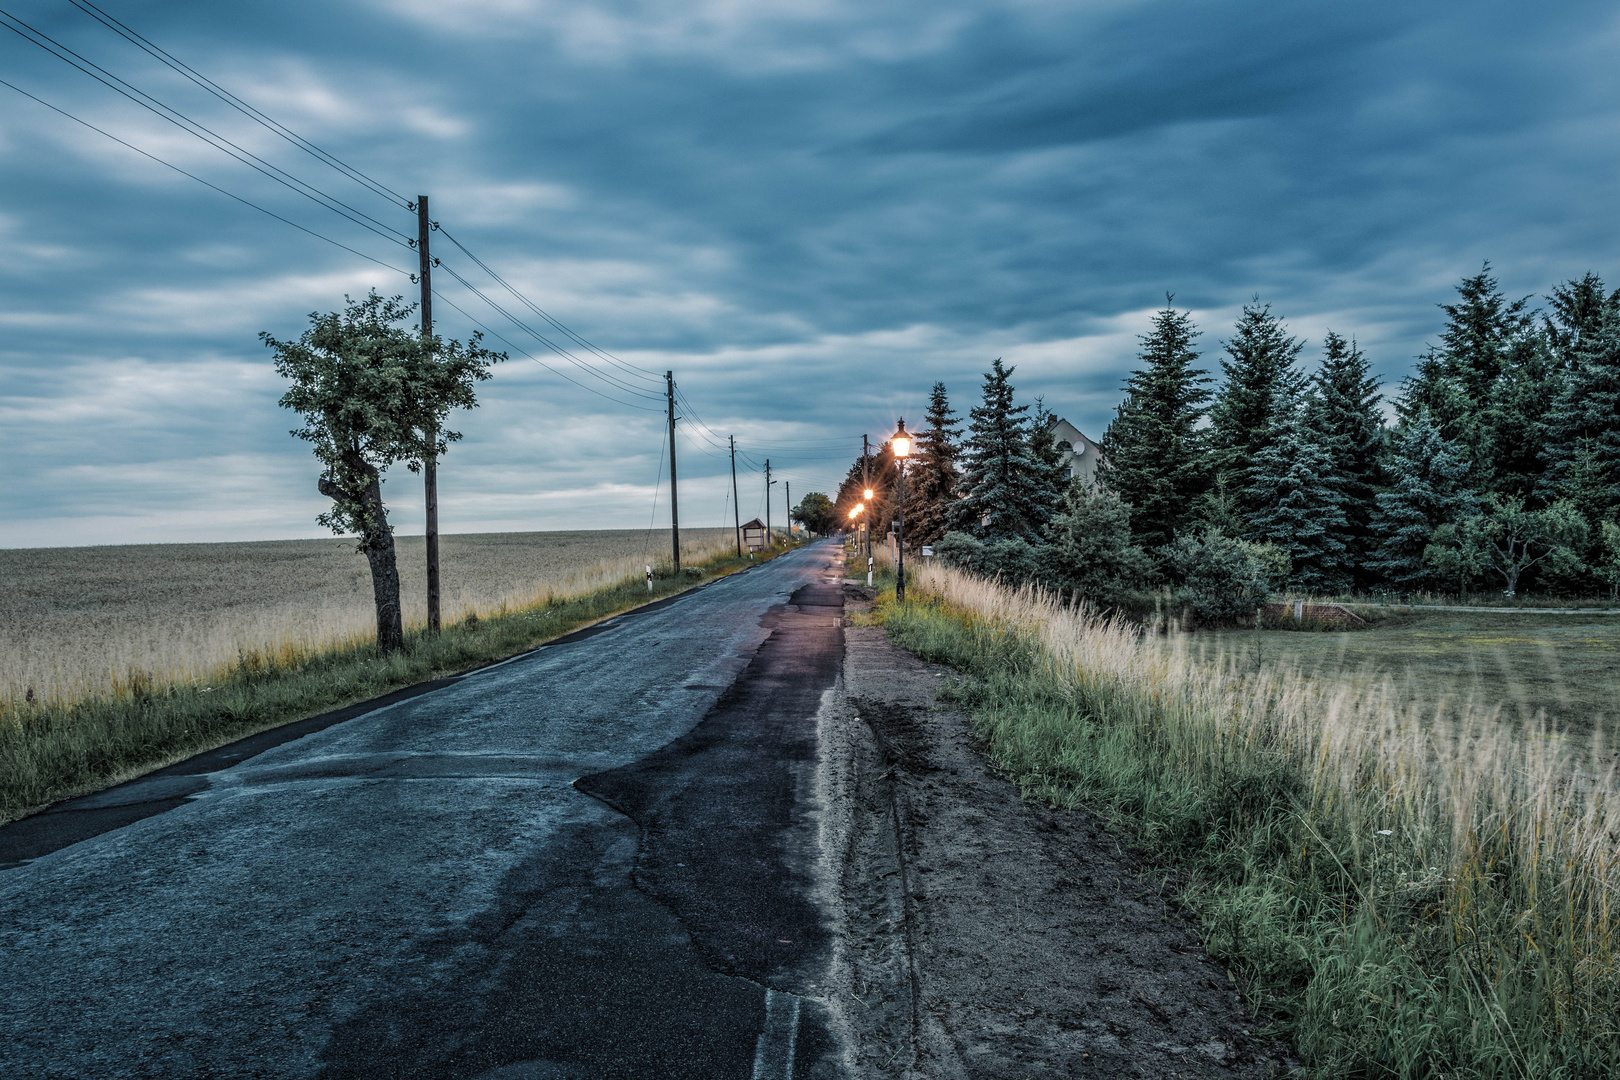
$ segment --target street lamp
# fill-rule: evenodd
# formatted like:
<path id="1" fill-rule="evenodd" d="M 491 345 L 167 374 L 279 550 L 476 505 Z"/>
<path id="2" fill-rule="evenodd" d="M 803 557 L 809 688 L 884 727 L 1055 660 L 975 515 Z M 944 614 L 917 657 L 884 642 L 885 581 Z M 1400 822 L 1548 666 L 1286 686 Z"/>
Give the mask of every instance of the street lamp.
<path id="1" fill-rule="evenodd" d="M 871 587 L 873 575 L 871 555 L 870 557 L 869 522 L 857 522 L 857 555 L 861 549 L 861 538 L 862 530 L 865 530 L 868 538 L 867 545 L 867 585 Z M 849 517 L 853 522 L 868 509 L 863 503 L 858 503 L 849 513 Z"/>
<path id="2" fill-rule="evenodd" d="M 910 456 L 912 445 L 912 436 L 905 431 L 903 418 L 898 423 L 898 430 L 891 439 L 891 447 L 899 466 L 898 489 L 898 521 L 896 537 L 897 567 L 896 601 L 903 602 L 905 598 L 904 554 L 904 515 L 905 461 Z"/>

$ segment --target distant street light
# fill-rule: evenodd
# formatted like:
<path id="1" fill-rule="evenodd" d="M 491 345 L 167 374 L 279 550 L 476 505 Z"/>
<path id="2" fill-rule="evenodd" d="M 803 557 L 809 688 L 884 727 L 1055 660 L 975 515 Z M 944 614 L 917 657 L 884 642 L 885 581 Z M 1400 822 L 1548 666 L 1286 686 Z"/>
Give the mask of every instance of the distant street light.
<path id="1" fill-rule="evenodd" d="M 898 490 L 898 519 L 896 535 L 897 567 L 896 601 L 903 602 L 905 598 L 904 554 L 904 515 L 905 461 L 910 455 L 912 444 L 912 436 L 905 431 L 903 418 L 898 423 L 898 429 L 891 441 L 891 447 L 899 465 Z"/>

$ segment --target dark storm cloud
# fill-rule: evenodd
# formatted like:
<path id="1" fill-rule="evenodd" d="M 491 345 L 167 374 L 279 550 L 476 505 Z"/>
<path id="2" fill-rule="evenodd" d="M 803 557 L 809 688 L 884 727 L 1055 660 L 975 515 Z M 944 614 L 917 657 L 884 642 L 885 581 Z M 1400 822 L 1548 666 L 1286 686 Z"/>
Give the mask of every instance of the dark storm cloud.
<path id="1" fill-rule="evenodd" d="M 429 190 L 444 226 L 584 335 L 654 373 L 673 367 L 704 422 L 681 447 L 694 503 L 718 521 L 730 477 L 712 439 L 727 433 L 796 476 L 795 493 L 837 482 L 863 429 L 879 435 L 901 414 L 912 420 L 936 377 L 966 406 L 994 355 L 1018 364 L 1017 386 L 1099 435 L 1148 317 L 1168 289 L 1198 314 L 1210 363 L 1238 305 L 1258 292 L 1314 343 L 1327 327 L 1358 336 L 1392 380 L 1433 335 L 1452 282 L 1492 258 L 1510 292 L 1541 292 L 1563 277 L 1616 269 L 1616 19 L 1609 6 L 1189 3 L 861 5 L 802 1 L 777 5 L 404 1 L 366 4 L 126 4 L 109 10 L 278 118 L 407 195 Z M 232 202 L 0 88 L 0 235 L 11 256 L 0 265 L 0 418 L 8 434 L 6 544 L 308 533 L 319 506 L 307 451 L 292 439 L 257 331 L 296 334 L 306 314 L 367 291 L 410 292 L 408 280 Z M 659 463 L 658 402 L 603 385 L 554 357 L 547 361 L 626 404 L 593 395 L 518 357 L 503 367 L 446 466 L 451 528 L 646 524 Z M 0 76 L 264 207 L 406 271 L 415 254 L 334 218 L 14 38 L 0 44 Z M 39 0 L 17 14 L 258 153 L 409 233 L 411 219 L 219 105 L 64 4 Z M 541 347 L 442 274 L 441 328 L 459 337 L 475 329 L 450 304 L 542 357 Z M 404 529 L 415 520 L 404 473 L 392 485 Z M 437 253 L 472 279 L 478 271 L 440 239 Z"/>

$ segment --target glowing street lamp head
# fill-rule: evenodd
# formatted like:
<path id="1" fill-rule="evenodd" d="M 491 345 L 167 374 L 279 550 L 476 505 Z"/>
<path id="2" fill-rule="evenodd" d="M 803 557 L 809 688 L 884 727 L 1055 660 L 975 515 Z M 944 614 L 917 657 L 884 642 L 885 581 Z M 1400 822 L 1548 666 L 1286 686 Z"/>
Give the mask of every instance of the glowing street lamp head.
<path id="1" fill-rule="evenodd" d="M 867 487 L 864 491 L 864 499 L 868 501 L 873 500 L 873 490 Z"/>
<path id="2" fill-rule="evenodd" d="M 860 511 L 860 507 L 857 506 L 849 511 L 848 517 L 853 520 L 857 517 Z"/>
<path id="3" fill-rule="evenodd" d="M 898 429 L 891 440 L 894 455 L 898 458 L 904 459 L 910 456 L 912 445 L 912 436 L 905 431 L 903 419 L 898 422 Z"/>

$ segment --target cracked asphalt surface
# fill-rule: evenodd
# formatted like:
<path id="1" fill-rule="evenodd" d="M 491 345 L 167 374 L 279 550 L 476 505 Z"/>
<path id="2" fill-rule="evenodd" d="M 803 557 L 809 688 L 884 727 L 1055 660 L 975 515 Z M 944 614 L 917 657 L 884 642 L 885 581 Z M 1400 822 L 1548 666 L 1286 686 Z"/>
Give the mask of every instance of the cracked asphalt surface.
<path id="1" fill-rule="evenodd" d="M 803 549 L 600 629 L 361 714 L 205 759 L 0 830 L 0 916 L 0 1071 L 5 1077 L 749 1077 L 834 1075 L 831 1041 L 812 1003 L 800 1005 L 829 949 L 811 897 L 815 840 L 805 797 L 814 770 L 816 710 L 843 662 L 838 548 Z"/>

